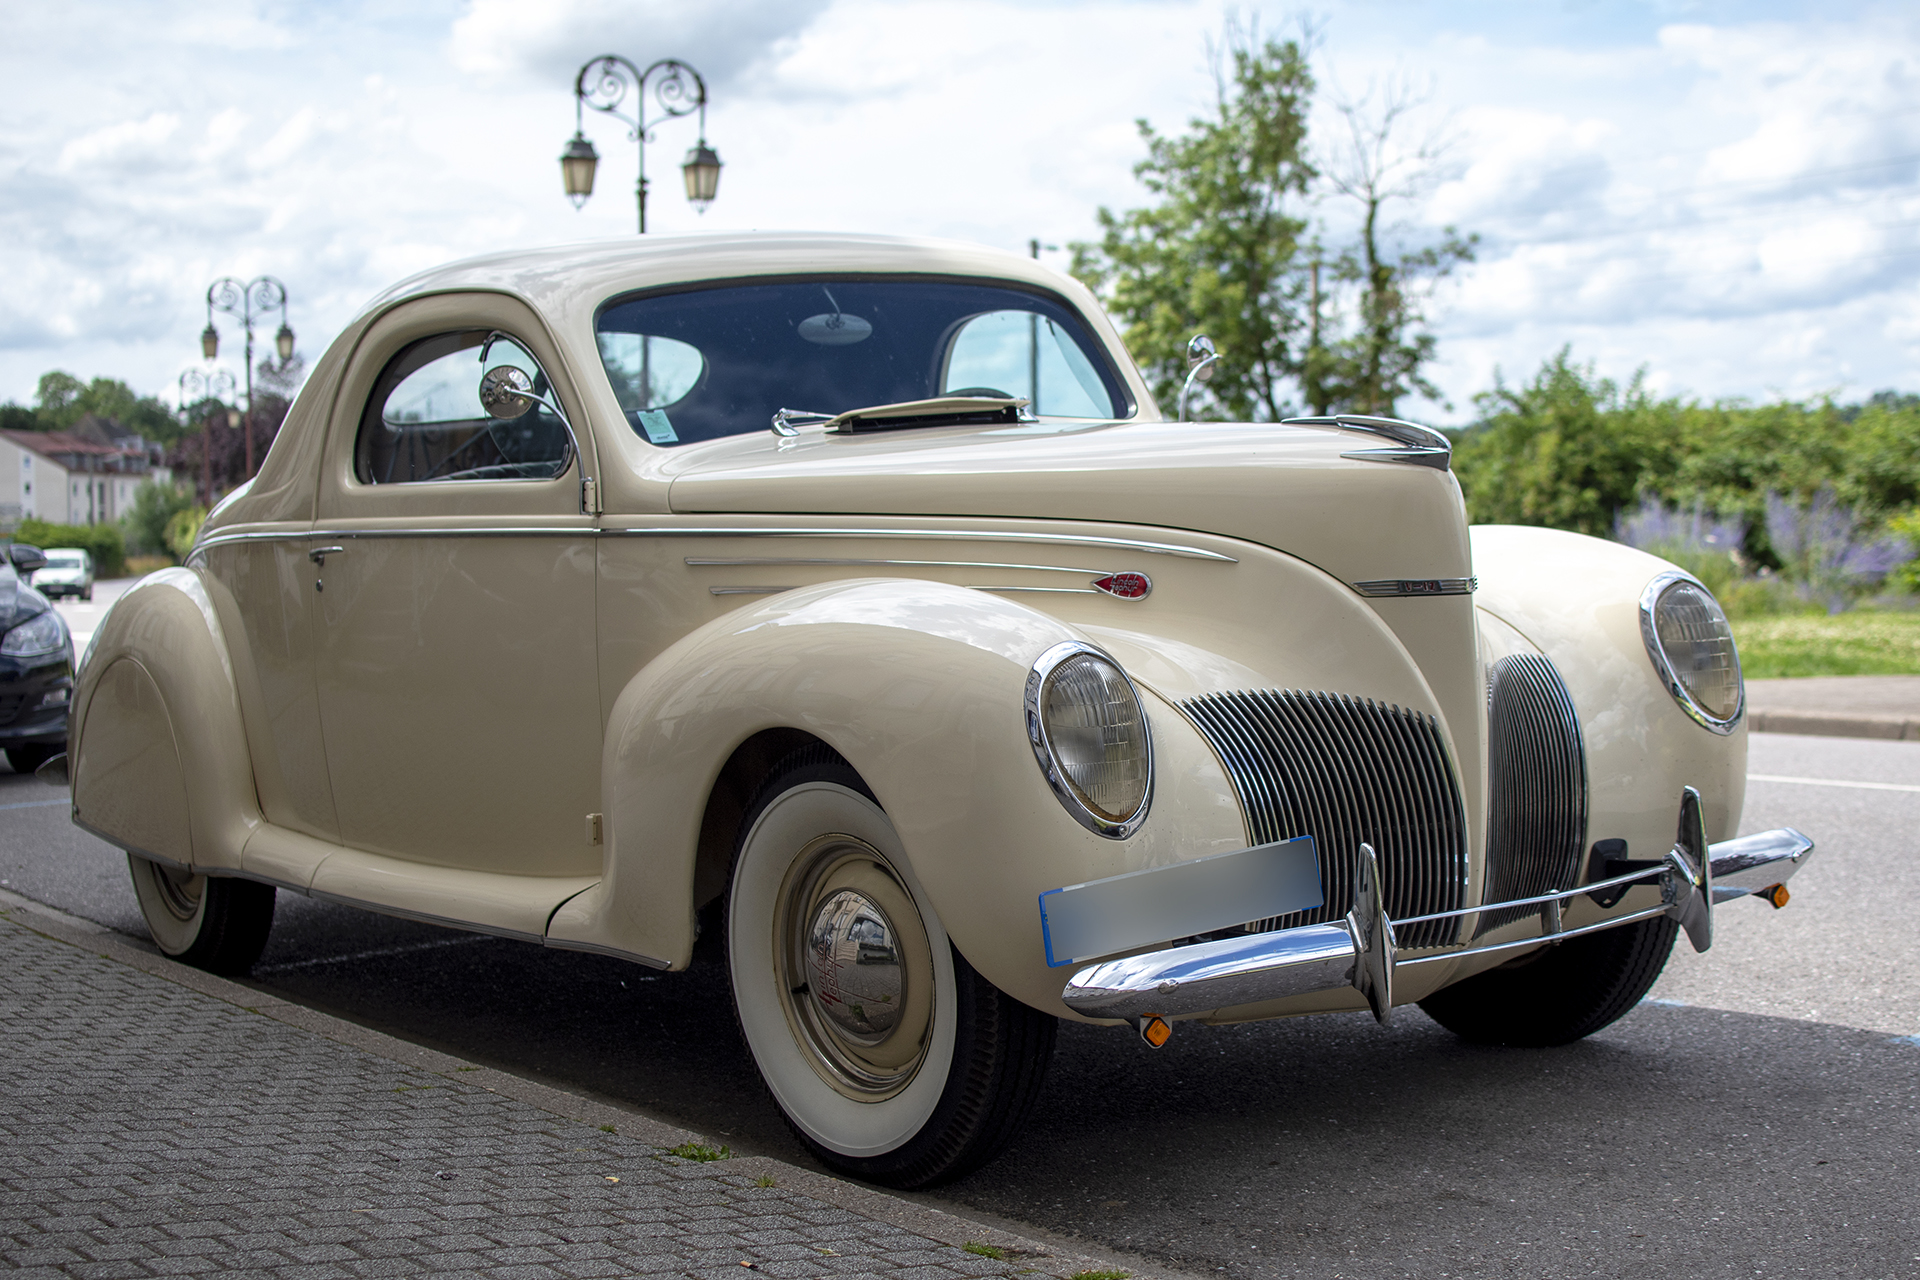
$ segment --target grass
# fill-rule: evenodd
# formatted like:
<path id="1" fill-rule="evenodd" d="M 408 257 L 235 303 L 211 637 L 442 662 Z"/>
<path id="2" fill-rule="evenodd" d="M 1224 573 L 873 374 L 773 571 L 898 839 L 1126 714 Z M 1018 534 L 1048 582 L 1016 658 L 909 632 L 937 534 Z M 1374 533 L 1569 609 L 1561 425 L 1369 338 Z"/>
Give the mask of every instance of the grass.
<path id="1" fill-rule="evenodd" d="M 753 1186 L 760 1188 L 771 1188 L 778 1185 L 776 1179 L 770 1175 L 766 1174 L 762 1174 L 753 1179 Z"/>
<path id="2" fill-rule="evenodd" d="M 160 569 L 171 567 L 176 563 L 171 556 L 164 555 L 129 555 L 125 561 L 125 576 L 140 577 Z"/>
<path id="3" fill-rule="evenodd" d="M 1005 1260 L 1007 1255 L 1004 1249 L 979 1241 L 967 1241 L 961 1247 L 965 1252 L 995 1260 Z"/>
<path id="4" fill-rule="evenodd" d="M 1833 615 L 1770 616 L 1734 619 L 1733 626 L 1744 675 L 1749 679 L 1787 677 L 1851 675 L 1920 674 L 1920 612 L 1884 612 L 1856 611 Z"/>
<path id="5" fill-rule="evenodd" d="M 1107 1269 L 1105 1270 L 1086 1270 L 1075 1273 L 1070 1280 L 1129 1280 L 1131 1273 L 1125 1270 Z"/>
<path id="6" fill-rule="evenodd" d="M 715 1147 L 710 1145 L 694 1142 L 687 1142 L 671 1149 L 666 1153 L 673 1156 L 698 1162 L 710 1162 L 731 1159 L 731 1152 L 728 1146 Z"/>

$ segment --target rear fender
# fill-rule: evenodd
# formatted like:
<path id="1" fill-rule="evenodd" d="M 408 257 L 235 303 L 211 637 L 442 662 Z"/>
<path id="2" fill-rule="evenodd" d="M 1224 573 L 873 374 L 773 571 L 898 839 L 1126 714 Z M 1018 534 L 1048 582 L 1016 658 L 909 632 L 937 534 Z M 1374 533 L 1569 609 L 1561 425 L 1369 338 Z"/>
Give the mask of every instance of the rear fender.
<path id="1" fill-rule="evenodd" d="M 193 570 L 173 567 L 143 578 L 116 601 L 90 644 L 79 675 L 69 751 L 75 821 L 115 844 L 204 871 L 239 871 L 245 840 L 261 822 L 235 682 L 224 634 L 205 586 Z"/>

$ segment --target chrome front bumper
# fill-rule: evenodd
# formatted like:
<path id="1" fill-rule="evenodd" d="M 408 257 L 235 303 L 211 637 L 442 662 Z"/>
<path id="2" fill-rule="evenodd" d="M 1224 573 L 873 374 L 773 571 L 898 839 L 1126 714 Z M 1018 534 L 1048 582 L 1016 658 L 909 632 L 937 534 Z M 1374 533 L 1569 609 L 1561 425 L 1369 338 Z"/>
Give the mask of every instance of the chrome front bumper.
<path id="1" fill-rule="evenodd" d="M 1713 905 L 1782 886 L 1814 851 L 1812 839 L 1789 827 L 1708 845 L 1697 792 L 1687 787 L 1682 796 L 1678 836 L 1672 849 L 1656 864 L 1615 877 L 1549 894 L 1394 921 L 1386 917 L 1377 860 L 1372 847 L 1363 844 L 1354 904 L 1344 921 L 1180 946 L 1099 963 L 1078 970 L 1061 994 L 1066 1007 L 1085 1016 L 1137 1021 L 1210 1011 L 1351 986 L 1363 993 L 1376 1017 L 1384 1021 L 1391 1006 L 1393 977 L 1397 970 L 1485 954 L 1529 948 L 1664 915 L 1677 919 L 1698 952 L 1710 947 Z M 1520 940 L 1453 948 L 1404 959 L 1396 955 L 1395 926 L 1474 915 L 1510 907 L 1533 907 L 1541 914 L 1541 934 Z M 1611 889 L 1658 883 L 1662 905 L 1612 916 L 1600 922 L 1571 929 L 1562 925 L 1562 905 L 1570 899 Z"/>

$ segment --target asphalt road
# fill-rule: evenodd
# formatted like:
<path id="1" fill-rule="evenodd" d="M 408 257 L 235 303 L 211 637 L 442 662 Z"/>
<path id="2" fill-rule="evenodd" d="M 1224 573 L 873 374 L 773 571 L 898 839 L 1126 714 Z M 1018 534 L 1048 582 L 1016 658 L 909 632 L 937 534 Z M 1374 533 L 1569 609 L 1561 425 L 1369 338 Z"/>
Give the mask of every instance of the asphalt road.
<path id="1" fill-rule="evenodd" d="M 1746 829 L 1796 824 L 1822 844 L 1784 912 L 1745 900 L 1719 912 L 1715 949 L 1698 957 L 1682 944 L 1652 997 L 1620 1022 L 1579 1045 L 1545 1052 L 1467 1047 L 1409 1007 L 1383 1029 L 1358 1014 L 1231 1028 L 1185 1027 L 1158 1053 L 1124 1033 L 1069 1025 L 1031 1127 L 1001 1161 L 927 1200 L 1032 1231 L 1084 1237 L 1189 1270 L 1233 1277 L 1729 1276 L 1908 1277 L 1920 1274 L 1920 968 L 1920 869 L 1910 833 L 1920 819 L 1920 744 L 1755 735 Z M 657 975 L 602 958 L 444 931 L 283 894 L 274 936 L 253 981 L 279 995 L 470 1058 L 617 1100 L 725 1139 L 737 1150 L 808 1162 L 759 1088 L 733 1028 L 724 981 L 710 958 L 679 975 Z M 140 936 L 144 934 L 120 854 L 68 826 L 59 793 L 0 768 L 0 886 Z"/>

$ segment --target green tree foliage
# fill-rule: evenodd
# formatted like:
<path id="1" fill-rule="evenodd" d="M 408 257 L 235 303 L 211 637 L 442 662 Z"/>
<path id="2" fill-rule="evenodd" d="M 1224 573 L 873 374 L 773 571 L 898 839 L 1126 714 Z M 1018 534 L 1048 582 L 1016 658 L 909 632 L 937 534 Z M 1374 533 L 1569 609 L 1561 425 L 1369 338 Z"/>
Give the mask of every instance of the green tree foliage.
<path id="1" fill-rule="evenodd" d="M 1289 207 L 1306 192 L 1315 172 L 1304 157 L 1307 109 L 1314 81 L 1297 42 L 1265 41 L 1230 27 L 1212 115 L 1192 120 L 1186 135 L 1165 137 L 1143 120 L 1136 122 L 1149 153 L 1134 172 L 1158 204 L 1120 214 L 1100 208 L 1101 242 L 1074 245 L 1073 273 L 1099 292 L 1125 327 L 1125 337 L 1165 409 L 1171 411 L 1185 377 L 1185 345 L 1194 332 L 1207 332 L 1225 354 L 1206 390 L 1217 415 L 1240 420 L 1278 419 L 1289 411 L 1289 390 L 1301 367 L 1304 283 L 1296 262 L 1306 222 Z"/>
<path id="2" fill-rule="evenodd" d="M 174 415 L 157 397 L 139 396 L 123 381 L 97 376 L 89 384 L 64 371 L 54 370 L 42 375 L 37 388 L 34 430 L 67 430 L 89 414 L 117 422 L 158 443 L 172 443 L 183 430 Z"/>
<path id="3" fill-rule="evenodd" d="M 163 554 L 169 552 L 167 532 L 171 521 L 180 513 L 195 507 L 192 489 L 186 486 L 164 485 L 150 479 L 135 488 L 132 505 L 123 518 L 127 547 L 135 554 Z"/>
<path id="4" fill-rule="evenodd" d="M 51 547 L 76 548 L 87 550 L 94 561 L 96 578 L 118 577 L 125 568 L 126 545 L 120 527 L 109 524 L 86 526 L 55 525 L 33 517 L 29 517 L 20 521 L 12 536 L 12 541 L 36 546 L 44 550 Z"/>
<path id="5" fill-rule="evenodd" d="M 1700 509 L 1746 522 L 1748 561 L 1775 566 L 1780 562 L 1766 540 L 1766 494 L 1773 491 L 1803 505 L 1825 488 L 1870 528 L 1920 506 L 1920 405 L 1910 397 L 1878 396 L 1860 405 L 1786 401 L 1757 405 L 1736 401 L 1705 403 L 1653 396 L 1638 375 L 1624 388 L 1576 362 L 1563 348 L 1524 386 L 1498 385 L 1475 399 L 1481 418 L 1456 436 L 1454 463 L 1473 522 L 1542 525 L 1610 537 L 1617 516 L 1650 496 L 1680 510 Z"/>

